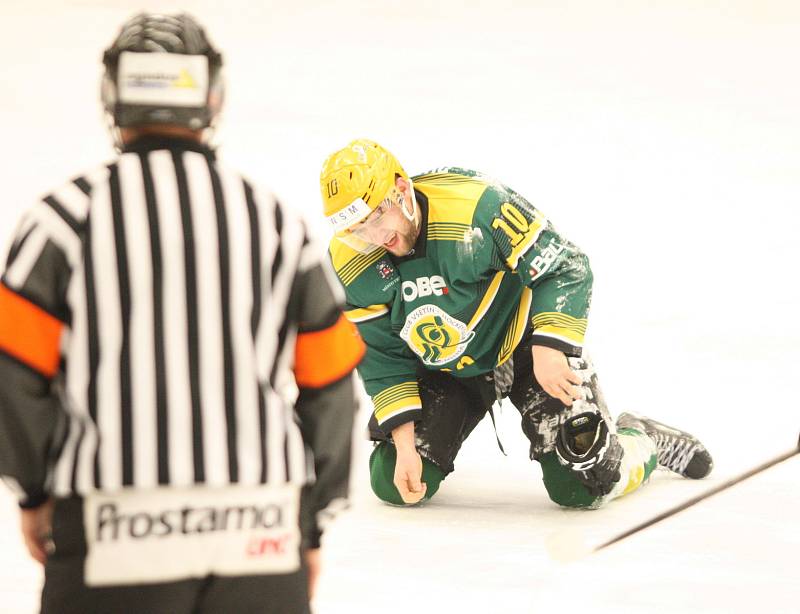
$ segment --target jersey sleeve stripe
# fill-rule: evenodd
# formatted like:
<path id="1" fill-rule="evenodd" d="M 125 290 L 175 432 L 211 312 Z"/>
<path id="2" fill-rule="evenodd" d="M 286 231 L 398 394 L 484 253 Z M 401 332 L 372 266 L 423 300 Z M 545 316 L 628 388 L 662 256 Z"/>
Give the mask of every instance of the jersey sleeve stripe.
<path id="1" fill-rule="evenodd" d="M 7 288 L 4 284 L 0 284 L 0 350 L 8 354 L 46 377 L 52 377 L 57 373 L 60 357 L 60 347 L 61 335 L 64 325 L 61 321 L 41 308 Z"/>
<path id="2" fill-rule="evenodd" d="M 392 386 L 373 396 L 374 412 L 377 423 L 382 427 L 402 414 L 408 412 L 414 412 L 421 410 L 422 404 L 419 394 L 419 389 L 417 381 L 411 381 Z"/>
<path id="3" fill-rule="evenodd" d="M 549 326 L 538 328 L 534 330 L 533 337 L 539 336 L 552 338 L 566 343 L 572 346 L 579 347 L 583 347 L 583 335 L 577 333 L 566 329 Z"/>
<path id="4" fill-rule="evenodd" d="M 379 409 L 386 404 L 404 396 L 418 396 L 418 383 L 415 381 L 409 381 L 389 387 L 372 396 L 375 406 Z"/>
<path id="5" fill-rule="evenodd" d="M 586 331 L 588 320 L 584 318 L 575 318 L 567 314 L 555 312 L 543 312 L 533 316 L 533 323 L 535 331 L 538 332 L 542 329 L 549 329 L 551 332 L 559 330 L 571 331 L 574 334 L 579 336 L 581 340 Z"/>
<path id="6" fill-rule="evenodd" d="M 416 388 L 409 388 L 411 389 L 395 390 L 390 394 L 385 395 L 376 400 L 374 398 L 373 402 L 377 410 L 381 410 L 386 407 L 393 404 L 398 401 L 404 399 L 412 399 L 418 397 L 418 392 Z"/>
<path id="7" fill-rule="evenodd" d="M 383 429 L 386 424 L 401 414 L 409 412 L 415 412 L 420 410 L 422 406 L 420 399 L 409 399 L 409 402 L 400 402 L 400 401 L 385 408 L 379 412 L 375 412 L 375 416 L 379 426 Z"/>
<path id="8" fill-rule="evenodd" d="M 334 325 L 324 330 L 298 334 L 295 349 L 295 376 L 298 387 L 321 388 L 341 379 L 354 369 L 365 353 L 365 347 L 352 323 L 343 316 L 341 316 Z"/>

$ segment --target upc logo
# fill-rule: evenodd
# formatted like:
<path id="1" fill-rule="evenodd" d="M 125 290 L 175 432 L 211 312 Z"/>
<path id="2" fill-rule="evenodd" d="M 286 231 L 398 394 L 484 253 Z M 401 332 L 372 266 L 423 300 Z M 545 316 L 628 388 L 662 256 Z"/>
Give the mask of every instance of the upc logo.
<path id="1" fill-rule="evenodd" d="M 417 299 L 433 295 L 440 296 L 448 294 L 448 290 L 443 276 L 435 275 L 430 277 L 419 277 L 412 281 L 403 281 L 401 288 L 402 294 L 404 301 L 409 302 L 413 301 Z"/>

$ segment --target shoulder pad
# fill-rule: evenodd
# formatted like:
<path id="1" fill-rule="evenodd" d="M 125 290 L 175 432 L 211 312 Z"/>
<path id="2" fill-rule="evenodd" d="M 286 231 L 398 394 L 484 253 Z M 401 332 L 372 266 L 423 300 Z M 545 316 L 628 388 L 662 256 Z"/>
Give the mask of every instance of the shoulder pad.
<path id="1" fill-rule="evenodd" d="M 477 171 L 455 167 L 441 167 L 415 176 L 411 177 L 412 182 L 415 184 L 420 182 L 425 183 L 432 183 L 446 181 L 452 182 L 473 180 L 488 183 L 492 183 L 491 179 Z"/>
<path id="2" fill-rule="evenodd" d="M 386 292 L 399 282 L 399 275 L 394 265 L 388 257 L 385 250 L 379 249 L 367 254 L 363 254 L 351 248 L 338 239 L 333 238 L 330 244 L 329 251 L 332 264 L 339 279 L 345 287 L 348 303 L 359 305 L 369 305 L 386 302 L 388 297 Z"/>
<path id="3" fill-rule="evenodd" d="M 487 188 L 492 184 L 492 180 L 474 171 L 451 167 L 447 167 L 412 178 L 413 186 L 428 198 L 429 210 L 429 238 L 448 238 L 453 232 L 460 236 L 463 227 L 471 226 L 476 208 Z"/>

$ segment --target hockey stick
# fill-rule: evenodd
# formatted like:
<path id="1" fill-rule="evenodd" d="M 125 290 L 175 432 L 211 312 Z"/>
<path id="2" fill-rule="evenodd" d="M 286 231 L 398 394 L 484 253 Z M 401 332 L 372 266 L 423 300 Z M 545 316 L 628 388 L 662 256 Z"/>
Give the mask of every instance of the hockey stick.
<path id="1" fill-rule="evenodd" d="M 551 557 L 562 562 L 570 562 L 587 555 L 598 552 L 629 537 L 704 500 L 778 464 L 800 453 L 800 437 L 797 446 L 793 449 L 730 479 L 707 491 L 659 514 L 646 521 L 635 526 L 596 546 L 587 549 L 573 540 L 568 540 L 560 536 L 554 536 L 547 544 Z"/>
<path id="2" fill-rule="evenodd" d="M 755 475 L 800 453 L 800 438 L 796 447 L 792 450 L 770 460 L 758 466 L 728 480 L 717 486 L 705 492 L 661 513 L 646 521 L 594 547 L 591 552 L 597 552 L 632 535 L 684 510 Z"/>

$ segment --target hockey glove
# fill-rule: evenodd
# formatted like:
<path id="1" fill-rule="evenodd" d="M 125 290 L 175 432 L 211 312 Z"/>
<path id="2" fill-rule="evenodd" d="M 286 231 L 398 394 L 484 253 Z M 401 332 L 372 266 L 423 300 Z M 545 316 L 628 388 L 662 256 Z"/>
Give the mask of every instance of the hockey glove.
<path id="1" fill-rule="evenodd" d="M 600 414 L 595 412 L 585 412 L 570 418 L 561 425 L 557 436 L 555 449 L 559 462 L 573 471 L 592 496 L 600 497 L 609 494 L 620 479 L 620 467 L 623 451 L 616 434 L 610 432 L 608 427 Z"/>

